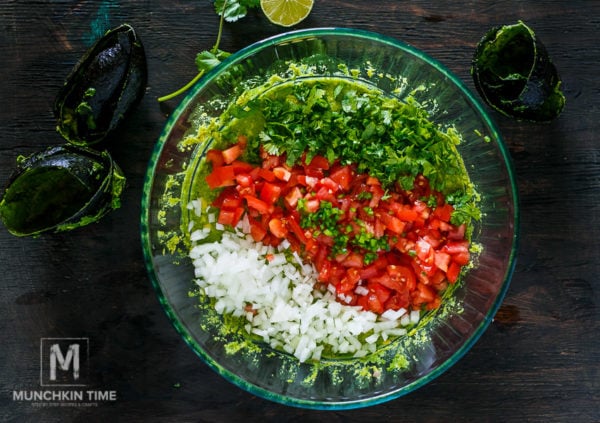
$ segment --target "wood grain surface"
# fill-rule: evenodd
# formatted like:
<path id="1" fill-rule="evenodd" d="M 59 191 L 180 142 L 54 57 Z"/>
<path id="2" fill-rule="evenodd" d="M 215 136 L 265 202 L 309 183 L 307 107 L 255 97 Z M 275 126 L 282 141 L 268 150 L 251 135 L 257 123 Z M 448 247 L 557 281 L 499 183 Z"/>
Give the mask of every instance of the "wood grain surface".
<path id="1" fill-rule="evenodd" d="M 150 81 L 143 101 L 111 141 L 111 151 L 129 179 L 122 206 L 95 224 L 67 233 L 20 239 L 0 227 L 0 421 L 19 422 L 235 422 L 239 421 L 418 422 L 600 422 L 600 50 L 600 2 L 589 0 L 504 0 L 492 1 L 432 0 L 409 1 L 316 0 L 312 13 L 298 28 L 337 26 L 377 31 L 412 44 L 442 62 L 473 90 L 469 72 L 474 46 L 490 27 L 523 20 L 533 28 L 546 46 L 562 77 L 567 106 L 560 118 L 549 125 L 522 123 L 493 114 L 513 157 L 521 200 L 521 231 L 518 261 L 512 284 L 495 320 L 474 347 L 455 365 L 431 383 L 410 394 L 378 406 L 351 411 L 328 412 L 290 408 L 255 397 L 230 384 L 204 365 L 175 331 L 161 307 L 145 272 L 139 235 L 140 199 L 147 161 L 175 100 L 161 108 L 155 99 L 177 88 L 195 75 L 194 54 L 213 45 L 218 23 L 210 0 L 113 0 L 97 1 L 3 0 L 0 4 L 0 101 L 0 185 L 5 185 L 18 157 L 63 142 L 54 129 L 53 101 L 68 72 L 91 43 L 107 29 L 127 21 L 135 27 L 146 48 Z M 92 389 L 117 391 L 117 400 L 92 407 L 36 407 L 13 398 L 13 391 L 39 389 L 41 337 L 86 337 L 90 339 L 90 376 Z M 284 29 L 269 24 L 259 11 L 251 11 L 245 19 L 225 26 L 221 48 L 232 52 Z"/>

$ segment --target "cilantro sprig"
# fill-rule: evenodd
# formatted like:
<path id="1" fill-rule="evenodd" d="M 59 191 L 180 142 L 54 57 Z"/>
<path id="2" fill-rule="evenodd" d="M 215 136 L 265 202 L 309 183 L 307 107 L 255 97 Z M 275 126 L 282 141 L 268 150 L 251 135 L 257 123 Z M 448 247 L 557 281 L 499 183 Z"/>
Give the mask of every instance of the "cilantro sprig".
<path id="1" fill-rule="evenodd" d="M 258 8 L 260 5 L 260 0 L 216 0 L 214 3 L 215 11 L 220 17 L 219 26 L 215 43 L 212 48 L 208 50 L 204 50 L 197 54 L 195 61 L 198 72 L 195 77 L 179 89 L 167 95 L 158 98 L 159 102 L 167 101 L 182 94 L 192 87 L 200 78 L 209 71 L 217 66 L 232 53 L 219 49 L 223 29 L 225 21 L 230 22 L 235 22 L 247 15 L 249 9 Z"/>

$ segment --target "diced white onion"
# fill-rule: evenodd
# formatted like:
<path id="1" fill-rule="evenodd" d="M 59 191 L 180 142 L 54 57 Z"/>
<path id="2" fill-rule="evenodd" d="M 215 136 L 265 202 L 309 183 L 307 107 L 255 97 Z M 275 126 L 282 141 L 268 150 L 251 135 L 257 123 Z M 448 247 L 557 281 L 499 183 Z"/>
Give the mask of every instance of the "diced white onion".
<path id="1" fill-rule="evenodd" d="M 221 240 L 217 242 L 204 242 L 211 230 L 202 228 L 189 231 L 193 245 L 189 254 L 194 266 L 196 282 L 205 294 L 215 299 L 215 310 L 219 313 L 241 317 L 247 319 L 246 331 L 257 335 L 274 348 L 293 354 L 301 362 L 320 359 L 325 348 L 335 354 L 351 354 L 357 357 L 363 357 L 376 351 L 378 341 L 407 334 L 403 326 L 416 324 L 420 317 L 419 311 L 389 310 L 378 316 L 357 306 L 348 305 L 351 301 L 351 296 L 341 296 L 341 302 L 337 301 L 335 287 L 331 285 L 324 291 L 314 290 L 314 282 L 318 275 L 313 266 L 305 263 L 294 253 L 289 261 L 285 251 L 255 243 L 249 235 L 249 221 L 242 219 L 239 232 L 223 231 Z M 367 295 L 369 290 L 359 285 L 354 292 L 359 295 Z M 214 215 L 210 212 L 207 220 L 214 222 Z M 215 229 L 222 230 L 222 226 L 217 224 Z M 200 205 L 192 204 L 194 210 Z M 248 312 L 248 304 L 253 306 Z"/>

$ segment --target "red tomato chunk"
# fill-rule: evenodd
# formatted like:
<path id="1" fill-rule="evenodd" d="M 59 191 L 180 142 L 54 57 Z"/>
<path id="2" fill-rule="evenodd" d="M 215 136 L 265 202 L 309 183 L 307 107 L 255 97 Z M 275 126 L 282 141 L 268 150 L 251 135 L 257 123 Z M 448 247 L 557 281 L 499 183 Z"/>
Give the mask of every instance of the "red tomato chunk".
<path id="1" fill-rule="evenodd" d="M 325 157 L 317 156 L 292 167 L 285 164 L 285 157 L 261 153 L 262 163 L 257 166 L 240 161 L 247 141 L 241 136 L 237 143 L 223 150 L 208 150 L 207 157 L 213 169 L 206 179 L 210 188 L 223 190 L 212 204 L 219 209 L 218 223 L 235 227 L 245 217 L 248 221 L 249 233 L 256 242 L 277 246 L 284 240 L 306 261 L 312 263 L 318 272 L 318 283 L 336 291 L 338 301 L 380 314 L 385 311 L 403 308 L 408 310 L 433 309 L 440 306 L 442 291 L 458 280 L 461 270 L 470 261 L 469 242 L 465 238 L 465 227 L 451 224 L 453 206 L 445 202 L 442 193 L 433 191 L 425 177 L 417 176 L 413 190 L 385 190 L 377 179 L 365 174 L 358 174 L 355 166 L 329 162 Z"/>

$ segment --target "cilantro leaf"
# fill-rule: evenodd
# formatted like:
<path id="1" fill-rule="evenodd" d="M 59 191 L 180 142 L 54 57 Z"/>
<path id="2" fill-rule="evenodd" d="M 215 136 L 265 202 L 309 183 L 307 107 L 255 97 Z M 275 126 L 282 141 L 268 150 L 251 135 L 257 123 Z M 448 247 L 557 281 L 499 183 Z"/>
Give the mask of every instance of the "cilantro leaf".
<path id="1" fill-rule="evenodd" d="M 231 55 L 230 53 L 217 49 L 214 51 L 210 51 L 206 50 L 201 52 L 196 55 L 195 63 L 199 71 L 202 72 L 202 71 L 206 72 L 212 69 L 217 66 L 226 58 Z"/>
<path id="2" fill-rule="evenodd" d="M 223 16 L 227 22 L 234 22 L 246 16 L 249 8 L 257 8 L 260 4 L 260 0 L 216 0 L 214 4 L 216 13 L 220 16 Z"/>

